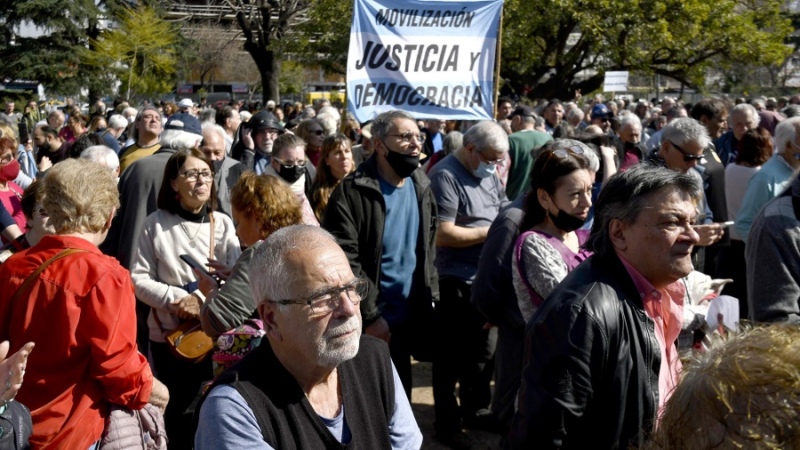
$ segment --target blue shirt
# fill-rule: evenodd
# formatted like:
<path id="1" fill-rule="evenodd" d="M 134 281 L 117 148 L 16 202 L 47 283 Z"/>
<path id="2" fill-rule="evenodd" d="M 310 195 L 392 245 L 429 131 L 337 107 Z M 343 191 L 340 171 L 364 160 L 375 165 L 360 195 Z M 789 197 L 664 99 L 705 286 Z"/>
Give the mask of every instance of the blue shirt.
<path id="1" fill-rule="evenodd" d="M 432 146 L 434 153 L 441 151 L 443 148 L 443 137 L 442 133 L 441 133 L 436 132 L 431 138 Z"/>
<path id="2" fill-rule="evenodd" d="M 742 240 L 746 242 L 753 222 L 758 213 L 767 202 L 781 194 L 789 184 L 794 170 L 783 158 L 780 154 L 776 154 L 763 165 L 760 171 L 755 174 L 750 180 L 734 225 Z"/>
<path id="3" fill-rule="evenodd" d="M 391 325 L 401 323 L 409 317 L 409 305 L 408 298 L 411 291 L 413 274 L 417 263 L 416 249 L 419 230 L 419 208 L 414 183 L 408 178 L 401 188 L 388 183 L 379 175 L 378 179 L 385 203 L 386 211 L 381 253 L 381 264 L 379 301 L 382 305 L 381 316 Z"/>
<path id="4" fill-rule="evenodd" d="M 219 385 L 213 389 L 204 402 L 200 411 L 199 426 L 195 435 L 195 450 L 274 450 L 271 446 L 263 441 L 261 430 L 252 410 L 236 389 L 229 385 Z M 420 449 L 422 442 L 422 436 L 393 363 L 392 368 L 395 390 L 395 404 L 388 431 L 393 450 L 408 449 Z M 350 431 L 347 425 L 346 416 L 343 406 L 341 413 L 336 417 L 331 419 L 320 417 L 333 436 L 343 443 L 349 443 Z"/>

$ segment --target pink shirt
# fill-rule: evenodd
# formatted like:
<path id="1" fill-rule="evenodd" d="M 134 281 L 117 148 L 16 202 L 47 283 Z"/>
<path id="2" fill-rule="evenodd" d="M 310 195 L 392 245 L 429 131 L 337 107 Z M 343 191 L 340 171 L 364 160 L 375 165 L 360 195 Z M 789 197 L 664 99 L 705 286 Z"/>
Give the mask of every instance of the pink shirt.
<path id="1" fill-rule="evenodd" d="M 645 313 L 654 322 L 656 338 L 660 347 L 661 361 L 659 376 L 659 399 L 658 418 L 662 414 L 664 405 L 679 382 L 681 364 L 675 342 L 681 330 L 685 292 L 685 285 L 679 280 L 669 285 L 661 291 L 657 289 L 618 253 L 620 259 L 631 278 L 642 300 Z M 665 302 L 661 300 L 669 299 Z"/>

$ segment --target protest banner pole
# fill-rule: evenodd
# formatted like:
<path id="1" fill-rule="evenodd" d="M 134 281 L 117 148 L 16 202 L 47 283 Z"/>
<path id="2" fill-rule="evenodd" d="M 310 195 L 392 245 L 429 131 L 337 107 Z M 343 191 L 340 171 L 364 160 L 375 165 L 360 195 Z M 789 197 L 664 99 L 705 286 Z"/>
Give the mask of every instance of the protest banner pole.
<path id="1" fill-rule="evenodd" d="M 494 96 L 492 108 L 493 115 L 494 115 L 496 119 L 497 113 L 496 109 L 499 96 L 500 71 L 501 63 L 502 43 L 503 21 L 503 6 L 501 6 L 499 17 L 499 21 L 497 45 L 496 55 L 495 78 L 495 83 Z"/>

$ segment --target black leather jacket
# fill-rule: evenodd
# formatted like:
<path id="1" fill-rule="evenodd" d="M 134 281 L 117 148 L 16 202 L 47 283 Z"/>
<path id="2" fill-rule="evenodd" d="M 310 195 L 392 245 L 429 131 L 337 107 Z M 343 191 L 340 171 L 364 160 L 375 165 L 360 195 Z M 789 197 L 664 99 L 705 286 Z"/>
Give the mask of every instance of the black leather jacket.
<path id="1" fill-rule="evenodd" d="M 653 321 L 646 316 L 641 299 L 628 273 L 616 255 L 602 256 L 595 255 L 580 265 L 566 277 L 545 301 L 526 327 L 526 362 L 519 397 L 519 409 L 515 416 L 507 447 L 514 449 L 570 448 L 575 449 L 627 449 L 632 443 L 637 448 L 652 431 L 658 405 L 658 377 L 661 359 Z"/>

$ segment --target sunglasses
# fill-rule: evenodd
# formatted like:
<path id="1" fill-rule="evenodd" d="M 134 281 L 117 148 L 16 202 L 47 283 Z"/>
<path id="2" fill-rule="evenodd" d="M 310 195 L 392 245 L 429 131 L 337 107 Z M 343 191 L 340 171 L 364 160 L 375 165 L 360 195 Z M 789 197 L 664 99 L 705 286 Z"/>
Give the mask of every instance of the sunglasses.
<path id="1" fill-rule="evenodd" d="M 559 159 L 564 159 L 568 158 L 570 154 L 578 156 L 578 155 L 583 156 L 584 152 L 583 147 L 576 145 L 570 146 L 572 147 L 558 149 L 553 151 L 549 151 L 547 159 L 542 168 L 542 172 L 545 172 L 547 167 L 552 160 L 554 156 Z"/>
<path id="2" fill-rule="evenodd" d="M 314 130 L 309 132 L 312 133 L 318 136 L 320 136 L 324 134 L 324 131 L 322 130 Z"/>
<path id="3" fill-rule="evenodd" d="M 687 154 L 687 152 L 679 146 L 672 142 L 673 141 L 668 141 L 671 145 L 683 155 L 683 162 L 689 162 L 696 161 L 701 164 L 704 159 L 704 155 L 697 155 Z"/>

